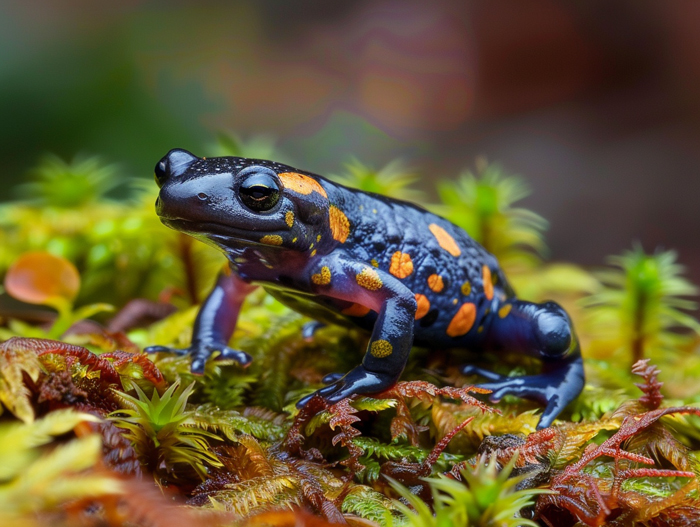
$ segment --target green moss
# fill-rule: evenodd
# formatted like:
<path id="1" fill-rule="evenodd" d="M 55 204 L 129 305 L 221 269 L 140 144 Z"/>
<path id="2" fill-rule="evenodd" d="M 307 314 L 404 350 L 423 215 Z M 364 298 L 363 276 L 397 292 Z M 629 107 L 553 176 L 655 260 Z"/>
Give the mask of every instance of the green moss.
<path id="1" fill-rule="evenodd" d="M 131 525 L 154 524 L 148 519 L 186 516 L 192 525 L 237 521 L 268 511 L 279 524 L 306 513 L 281 511 L 299 506 L 334 523 L 351 513 L 381 524 L 535 525 L 520 513 L 532 507 L 551 524 L 577 510 L 590 512 L 590 523 L 605 519 L 596 492 L 623 518 L 669 519 L 690 524 L 700 515 L 696 495 L 687 489 L 688 471 L 697 465 L 691 450 L 700 451 L 697 378 L 699 371 L 695 287 L 684 279 L 675 252 L 646 253 L 639 248 L 610 260 L 613 267 L 595 275 L 571 263 L 546 263 L 545 219 L 516 205 L 529 191 L 523 179 L 506 174 L 500 166 L 479 161 L 476 173 L 466 172 L 455 182 L 440 182 L 435 210 L 462 227 L 499 257 L 517 291 L 530 300 L 553 297 L 567 307 L 576 321 L 587 370 L 587 387 L 551 430 L 535 431 L 540 406 L 510 396 L 496 406 L 502 413 L 484 412 L 465 389 L 457 402 L 439 394 L 437 386 L 457 386 L 466 381 L 455 369 L 459 354 L 415 349 L 404 379 L 432 382 L 403 384 L 384 396 L 359 397 L 307 416 L 293 405 L 320 385 L 328 372 L 346 371 L 359 362 L 366 341 L 358 331 L 329 326 L 307 341 L 300 334 L 306 319 L 258 290 L 246 300 L 231 345 L 252 354 L 254 361 L 248 370 L 227 361 L 209 361 L 203 376 L 192 375 L 188 357 L 140 354 L 138 349 L 151 344 L 185 347 L 190 341 L 194 316 L 225 259 L 208 247 L 162 226 L 153 212 L 154 186 L 134 187 L 124 199 L 110 198 L 118 184 L 124 190 L 130 182 L 118 168 L 84 156 L 69 163 L 49 156 L 38 165 L 33 182 L 19 189 L 25 199 L 1 205 L 0 219 L 0 276 L 24 253 L 41 249 L 72 262 L 80 272 L 80 294 L 70 300 L 70 320 L 94 315 L 89 303 L 106 302 L 120 307 L 136 297 L 171 302 L 176 311 L 163 320 L 130 330 L 125 337 L 91 325 L 80 335 L 54 331 L 64 342 L 41 341 L 51 323 L 39 324 L 23 310 L 11 311 L 0 320 L 0 339 L 29 336 L 0 344 L 0 523 L 68 525 L 91 514 L 103 525 L 117 525 L 125 513 Z M 377 170 L 352 160 L 336 180 L 363 190 L 416 200 L 417 175 L 396 161 Z M 243 140 L 223 134 L 210 149 L 212 154 L 279 158 L 270 139 Z M 642 356 L 653 359 L 665 384 L 632 378 L 629 363 Z M 632 428 L 633 435 L 589 464 L 580 462 L 603 443 Z M 661 401 L 661 393 L 668 393 L 679 408 L 660 421 L 645 404 Z M 530 362 L 507 359 L 496 366 L 503 373 L 529 371 Z M 543 494 L 513 472 L 534 471 L 541 475 L 537 485 L 560 494 Z M 650 466 L 644 456 L 663 458 L 664 475 L 638 470 Z M 467 419 L 473 419 L 446 445 L 439 442 Z M 499 448 L 483 438 L 506 435 L 510 443 Z M 384 474 L 400 474 L 404 484 L 389 484 Z M 635 381 L 652 397 L 641 399 Z M 625 495 L 612 498 L 612 488 L 619 488 Z M 487 354 L 469 360 L 490 360 Z"/>

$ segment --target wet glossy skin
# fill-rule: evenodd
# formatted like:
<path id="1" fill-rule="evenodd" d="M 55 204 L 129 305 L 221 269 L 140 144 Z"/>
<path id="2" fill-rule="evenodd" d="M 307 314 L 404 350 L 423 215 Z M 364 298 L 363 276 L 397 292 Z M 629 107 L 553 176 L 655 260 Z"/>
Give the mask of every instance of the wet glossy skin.
<path id="1" fill-rule="evenodd" d="M 247 354 L 227 347 L 244 297 L 258 285 L 289 306 L 324 323 L 352 323 L 372 332 L 363 363 L 317 392 L 331 403 L 353 394 L 377 393 L 393 385 L 403 372 L 412 343 L 425 346 L 518 351 L 541 359 L 544 366 L 540 375 L 506 378 L 479 368 L 464 366 L 464 372 L 482 375 L 489 381 L 481 386 L 492 389 L 495 400 L 508 393 L 538 401 L 546 406 L 538 427 L 549 426 L 562 409 L 580 393 L 584 383 L 582 362 L 576 337 L 567 313 L 555 303 L 533 304 L 516 298 L 495 258 L 455 225 L 412 204 L 349 189 L 307 172 L 273 162 L 232 157 L 201 159 L 183 150 L 172 150 L 156 165 L 156 177 L 161 189 L 156 208 L 163 223 L 219 248 L 228 256 L 231 272 L 222 273 L 198 314 L 191 348 L 176 351 L 192 355 L 192 370 L 199 373 L 214 350 L 245 365 L 251 360 Z"/>

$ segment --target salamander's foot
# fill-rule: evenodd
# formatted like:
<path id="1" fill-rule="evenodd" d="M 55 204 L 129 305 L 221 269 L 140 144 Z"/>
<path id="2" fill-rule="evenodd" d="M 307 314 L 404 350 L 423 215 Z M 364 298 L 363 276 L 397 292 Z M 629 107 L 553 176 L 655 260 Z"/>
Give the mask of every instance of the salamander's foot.
<path id="1" fill-rule="evenodd" d="M 387 389 L 394 385 L 397 380 L 396 376 L 372 372 L 366 369 L 362 366 L 358 366 L 342 377 L 336 380 L 330 384 L 303 398 L 296 404 L 297 408 L 301 408 L 315 395 L 321 396 L 327 403 L 332 404 L 336 403 L 343 399 L 354 395 L 378 393 Z M 330 374 L 335 376 L 338 374 Z"/>
<path id="2" fill-rule="evenodd" d="M 302 337 L 307 341 L 311 340 L 315 335 L 318 330 L 326 326 L 326 324 L 321 322 L 315 321 L 305 323 L 302 327 Z"/>
<path id="3" fill-rule="evenodd" d="M 245 352 L 233 349 L 224 344 L 211 342 L 201 342 L 199 343 L 194 343 L 188 348 L 175 348 L 164 346 L 151 346 L 144 349 L 144 352 L 148 353 L 167 352 L 182 356 L 187 355 L 191 356 L 191 372 L 200 375 L 204 373 L 206 362 L 213 353 L 218 352 L 217 360 L 232 360 L 245 367 L 249 365 L 252 361 L 252 357 Z"/>
<path id="4" fill-rule="evenodd" d="M 559 364 L 547 363 L 547 371 L 540 374 L 516 377 L 505 377 L 490 371 L 471 366 L 466 366 L 461 370 L 466 374 L 479 374 L 490 381 L 477 386 L 493 391 L 488 398 L 495 403 L 505 395 L 513 395 L 523 398 L 533 400 L 546 405 L 536 429 L 549 427 L 562 410 L 580 394 L 584 385 L 584 372 L 582 359 L 579 355 L 561 360 Z"/>

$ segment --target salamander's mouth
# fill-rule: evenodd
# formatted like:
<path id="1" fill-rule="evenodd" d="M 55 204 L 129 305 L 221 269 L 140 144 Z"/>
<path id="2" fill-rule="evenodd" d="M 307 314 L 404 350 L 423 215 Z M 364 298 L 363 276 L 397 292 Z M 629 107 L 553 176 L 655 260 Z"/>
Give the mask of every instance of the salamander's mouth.
<path id="1" fill-rule="evenodd" d="M 266 231 L 252 231 L 240 229 L 219 223 L 213 222 L 209 222 L 193 221 L 180 218 L 173 218 L 160 216 L 160 219 L 163 224 L 170 228 L 187 234 L 197 238 L 205 238 L 222 245 L 228 245 L 224 242 L 243 242 L 246 244 L 254 244 L 269 247 L 269 245 L 261 244 L 258 240 L 266 234 Z"/>

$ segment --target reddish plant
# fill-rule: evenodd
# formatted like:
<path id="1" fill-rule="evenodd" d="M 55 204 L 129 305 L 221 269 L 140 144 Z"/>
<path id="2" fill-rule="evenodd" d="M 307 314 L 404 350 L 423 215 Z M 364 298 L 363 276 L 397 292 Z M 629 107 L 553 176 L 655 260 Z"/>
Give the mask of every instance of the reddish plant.
<path id="1" fill-rule="evenodd" d="M 486 394 L 491 391 L 474 386 L 454 387 L 448 386 L 440 388 L 426 381 L 409 381 L 398 383 L 391 388 L 373 396 L 379 399 L 393 399 L 397 401 L 396 414 L 390 425 L 392 440 L 404 435 L 413 446 L 419 445 L 419 434 L 428 429 L 416 423 L 412 417 L 406 399 L 413 398 L 423 402 L 429 402 L 440 396 L 451 399 L 460 400 L 469 405 L 478 407 L 483 411 L 500 413 L 499 411 L 472 396 L 471 393 Z"/>
<path id="2" fill-rule="evenodd" d="M 645 383 L 634 383 L 645 394 L 637 400 L 650 411 L 659 408 L 664 396 L 659 392 L 664 383 L 657 380 L 660 370 L 655 366 L 649 364 L 650 359 L 643 359 L 636 362 L 631 369 L 633 373 L 640 376 L 644 379 Z"/>
<path id="3" fill-rule="evenodd" d="M 419 479 L 430 476 L 432 472 L 432 468 L 444 450 L 452 439 L 468 424 L 474 419 L 474 415 L 465 420 L 442 438 L 434 447 L 422 463 L 416 463 L 388 461 L 382 464 L 381 469 L 381 473 L 394 479 L 405 485 L 411 486 L 420 485 L 425 486 L 425 491 L 429 490 L 427 486 Z"/>
<path id="4" fill-rule="evenodd" d="M 569 465 L 551 479 L 551 489 L 559 494 L 539 496 L 536 513 L 549 525 L 554 525 L 548 520 L 547 507 L 551 506 L 566 510 L 588 526 L 599 526 L 619 516 L 629 517 L 637 514 L 640 509 L 639 502 L 649 499 L 636 493 L 621 493 L 621 486 L 627 479 L 643 477 L 671 477 L 696 478 L 695 472 L 685 470 L 644 468 L 621 468 L 621 462 L 625 460 L 652 466 L 655 461 L 648 456 L 623 449 L 623 445 L 634 440 L 643 444 L 645 435 L 651 432 L 658 436 L 661 417 L 673 414 L 689 414 L 700 415 L 700 408 L 686 407 L 657 408 L 662 398 L 659 389 L 661 385 L 656 379 L 658 369 L 648 365 L 648 361 L 638 361 L 633 371 L 643 376 L 646 382 L 638 386 L 645 393 L 635 405 L 624 405 L 618 413 L 624 415 L 622 423 L 616 433 L 599 445 L 589 445 L 577 462 Z M 584 473 L 584 468 L 596 459 L 605 456 L 614 458 L 612 482 Z M 690 465 L 683 451 L 675 455 L 665 457 L 683 468 Z M 634 408 L 656 408 L 636 415 Z M 689 499 L 687 491 L 685 500 Z M 658 513 L 662 510 L 655 507 Z"/>

